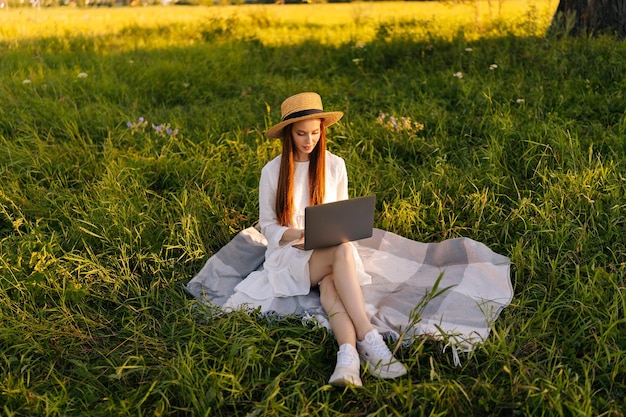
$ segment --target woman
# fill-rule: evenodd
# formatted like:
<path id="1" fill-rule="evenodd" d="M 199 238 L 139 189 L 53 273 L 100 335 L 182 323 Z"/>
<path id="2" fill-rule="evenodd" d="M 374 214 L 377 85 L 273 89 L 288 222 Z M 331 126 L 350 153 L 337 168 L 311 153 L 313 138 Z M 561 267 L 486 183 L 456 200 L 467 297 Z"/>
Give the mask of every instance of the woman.
<path id="1" fill-rule="evenodd" d="M 329 318 L 331 328 L 339 345 L 336 367 L 328 383 L 339 386 L 352 385 L 361 386 L 359 355 L 373 375 L 383 378 L 394 378 L 406 374 L 406 367 L 396 360 L 378 332 L 372 325 L 367 317 L 360 285 L 368 280 L 356 250 L 351 243 L 309 251 L 294 248 L 293 244 L 303 238 L 304 210 L 306 206 L 348 199 L 347 171 L 343 159 L 326 151 L 325 128 L 335 123 L 343 116 L 343 112 L 324 112 L 321 97 L 316 93 L 306 92 L 289 97 L 281 105 L 282 121 L 269 129 L 265 135 L 270 138 L 282 138 L 282 154 L 266 164 L 262 170 L 259 189 L 260 227 L 268 243 L 263 271 L 252 273 L 235 289 L 257 299 L 308 294 L 312 287 L 319 286 L 321 304 Z"/>

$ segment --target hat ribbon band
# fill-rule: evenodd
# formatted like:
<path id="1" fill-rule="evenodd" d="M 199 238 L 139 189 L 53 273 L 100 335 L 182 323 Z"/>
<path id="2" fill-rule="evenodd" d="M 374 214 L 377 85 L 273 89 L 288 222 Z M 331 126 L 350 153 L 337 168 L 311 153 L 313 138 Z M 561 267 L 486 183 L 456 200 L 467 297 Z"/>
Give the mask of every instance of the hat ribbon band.
<path id="1" fill-rule="evenodd" d="M 283 118 L 283 121 L 285 121 L 296 118 L 315 114 L 324 112 L 322 111 L 324 110 L 314 109 L 306 109 L 308 110 L 304 110 L 292 113 L 288 115 Z"/>

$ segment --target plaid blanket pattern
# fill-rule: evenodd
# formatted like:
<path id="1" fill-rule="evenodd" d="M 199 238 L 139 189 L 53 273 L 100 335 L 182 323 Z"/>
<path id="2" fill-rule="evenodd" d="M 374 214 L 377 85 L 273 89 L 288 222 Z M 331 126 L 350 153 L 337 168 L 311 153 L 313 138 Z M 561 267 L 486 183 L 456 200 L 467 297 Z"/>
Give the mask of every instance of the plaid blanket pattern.
<path id="1" fill-rule="evenodd" d="M 420 243 L 380 229 L 374 229 L 373 237 L 355 242 L 366 271 L 372 276 L 372 283 L 362 287 L 367 311 L 374 326 L 389 339 L 410 343 L 419 335 L 428 335 L 454 347 L 455 361 L 458 362 L 458 350 L 471 351 L 474 345 L 487 339 L 493 324 L 502 310 L 511 302 L 513 291 L 510 279 L 510 259 L 494 252 L 483 244 L 468 238 L 455 238 L 436 243 Z M 240 232 L 227 244 L 209 258 L 199 273 L 188 282 L 186 289 L 196 298 L 211 305 L 222 307 L 233 295 L 235 286 L 251 272 L 262 267 L 266 245 L 265 237 L 253 226 Z M 315 318 L 320 325 L 330 327 L 315 289 L 309 295 L 269 299 L 260 306 L 253 300 L 238 300 L 239 306 L 259 307 L 263 313 L 283 315 L 293 314 L 307 318 Z"/>

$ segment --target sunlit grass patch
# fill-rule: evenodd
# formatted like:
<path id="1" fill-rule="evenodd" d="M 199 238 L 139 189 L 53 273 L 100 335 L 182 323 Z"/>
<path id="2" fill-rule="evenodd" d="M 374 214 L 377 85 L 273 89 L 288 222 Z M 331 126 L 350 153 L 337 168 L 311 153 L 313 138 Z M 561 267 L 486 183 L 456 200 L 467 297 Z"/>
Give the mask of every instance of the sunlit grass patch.
<path id="1" fill-rule="evenodd" d="M 256 39 L 267 45 L 288 45 L 312 40 L 328 45 L 368 42 L 378 36 L 385 35 L 451 39 L 462 31 L 468 39 L 506 35 L 540 35 L 546 32 L 557 3 L 551 0 L 532 2 L 524 0 L 496 2 L 481 1 L 462 3 L 428 2 L 367 2 L 291 5 L 261 5 L 202 7 L 161 7 L 110 9 L 69 9 L 65 8 L 45 10 L 18 9 L 2 12 L 5 23 L 0 30 L 0 40 L 9 46 L 17 46 L 31 39 L 45 38 L 55 34 L 60 37 L 48 39 L 48 47 L 62 50 L 76 45 L 77 40 L 105 53 L 122 49 L 166 46 L 181 43 L 191 45 L 218 35 L 227 35 L 234 39 Z"/>

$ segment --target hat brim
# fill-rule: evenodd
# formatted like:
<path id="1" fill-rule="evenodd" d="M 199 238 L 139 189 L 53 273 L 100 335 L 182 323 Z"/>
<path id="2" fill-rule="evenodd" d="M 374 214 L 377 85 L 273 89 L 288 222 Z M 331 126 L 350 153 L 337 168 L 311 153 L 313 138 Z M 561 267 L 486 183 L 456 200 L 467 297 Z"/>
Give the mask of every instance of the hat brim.
<path id="1" fill-rule="evenodd" d="M 265 132 L 265 136 L 269 138 L 282 138 L 282 131 L 285 127 L 289 125 L 303 120 L 314 119 L 324 119 L 324 126 L 327 127 L 337 122 L 342 118 L 344 113 L 339 111 L 335 111 L 331 112 L 325 112 L 317 113 L 286 120 L 279 123 L 273 126 Z"/>

